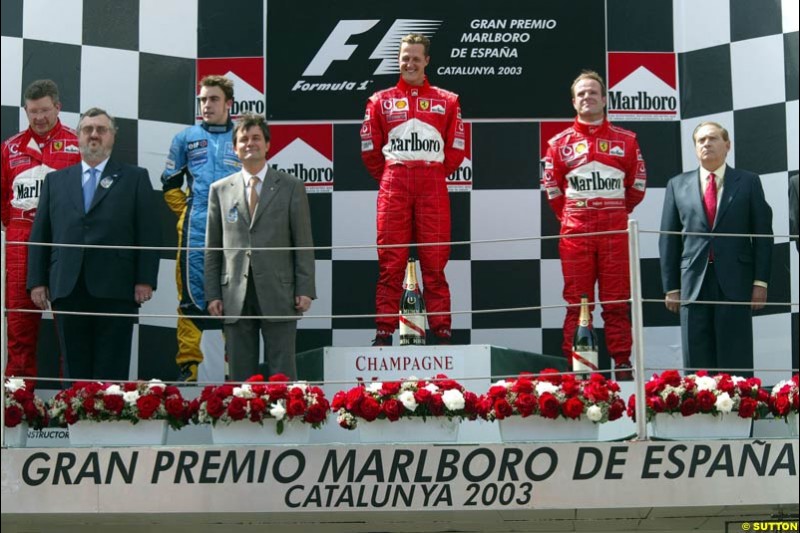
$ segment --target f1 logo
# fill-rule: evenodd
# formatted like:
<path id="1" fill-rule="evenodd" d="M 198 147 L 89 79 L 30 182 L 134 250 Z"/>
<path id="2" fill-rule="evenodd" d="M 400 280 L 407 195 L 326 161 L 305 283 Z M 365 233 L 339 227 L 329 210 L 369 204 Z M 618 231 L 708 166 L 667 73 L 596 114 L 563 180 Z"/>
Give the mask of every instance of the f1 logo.
<path id="1" fill-rule="evenodd" d="M 350 58 L 358 45 L 346 44 L 350 37 L 367 32 L 379 23 L 380 19 L 368 20 L 340 20 L 303 73 L 303 76 L 323 76 L 334 61 L 344 61 Z M 386 74 L 397 74 L 399 70 L 397 59 L 400 39 L 410 33 L 418 33 L 431 37 L 443 22 L 441 21 L 412 19 L 397 19 L 385 34 L 368 59 L 382 59 L 373 75 Z"/>

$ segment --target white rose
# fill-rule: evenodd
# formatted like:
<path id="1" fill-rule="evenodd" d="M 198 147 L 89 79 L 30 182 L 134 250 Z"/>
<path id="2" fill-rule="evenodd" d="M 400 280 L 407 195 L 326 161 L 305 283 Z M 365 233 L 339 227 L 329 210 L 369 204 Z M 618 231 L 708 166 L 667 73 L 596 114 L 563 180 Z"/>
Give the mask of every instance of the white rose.
<path id="1" fill-rule="evenodd" d="M 439 389 L 439 387 L 433 383 L 429 383 L 424 388 L 432 393 L 436 393 Z"/>
<path id="2" fill-rule="evenodd" d="M 697 390 L 700 391 L 708 390 L 709 391 L 714 391 L 717 387 L 717 383 L 715 379 L 706 375 L 701 377 L 697 377 L 696 380 Z"/>
<path id="3" fill-rule="evenodd" d="M 414 393 L 411 391 L 402 391 L 398 396 L 398 400 L 403 404 L 405 408 L 412 412 L 416 410 L 418 404 L 417 403 L 414 397 Z"/>
<path id="4" fill-rule="evenodd" d="M 367 387 L 367 392 L 374 393 L 379 393 L 383 386 L 383 382 L 371 382 Z"/>
<path id="5" fill-rule="evenodd" d="M 535 388 L 537 397 L 545 393 L 555 393 L 558 391 L 558 387 L 550 382 L 545 381 L 541 381 L 536 384 Z"/>
<path id="6" fill-rule="evenodd" d="M 716 399 L 715 403 L 715 407 L 722 413 L 731 413 L 734 403 L 730 396 L 727 392 L 722 392 Z"/>
<path id="7" fill-rule="evenodd" d="M 104 392 L 105 395 L 124 395 L 124 392 L 120 386 L 116 384 L 109 386 Z"/>
<path id="8" fill-rule="evenodd" d="M 18 390 L 26 388 L 24 380 L 19 378 L 10 378 L 6 380 L 5 388 L 9 393 L 13 393 Z"/>
<path id="9" fill-rule="evenodd" d="M 402 382 L 401 386 L 401 390 L 416 390 L 417 386 L 418 378 L 414 376 L 409 377 L 409 378 Z"/>
<path id="10" fill-rule="evenodd" d="M 234 387 L 232 393 L 234 397 L 244 398 L 248 398 L 252 396 L 252 390 L 250 384 L 243 384 L 239 387 Z"/>
<path id="11" fill-rule="evenodd" d="M 298 388 L 305 393 L 305 392 L 308 387 L 308 383 L 304 381 L 299 381 L 294 383 L 291 387 L 296 388 Z"/>
<path id="12" fill-rule="evenodd" d="M 464 409 L 465 405 L 465 400 L 463 395 L 460 390 L 455 389 L 451 389 L 446 391 L 442 394 L 442 399 L 445 406 L 448 410 L 455 411 Z"/>
<path id="13" fill-rule="evenodd" d="M 134 391 L 129 391 L 124 393 L 123 396 L 124 401 L 129 404 L 135 404 L 138 399 L 140 396 L 138 391 L 136 390 L 132 390 Z"/>
<path id="14" fill-rule="evenodd" d="M 150 390 L 154 388 L 165 388 L 166 385 L 160 380 L 158 379 L 151 379 L 148 383 L 148 390 Z"/>
<path id="15" fill-rule="evenodd" d="M 282 420 L 287 412 L 281 402 L 274 404 L 272 404 L 269 412 L 271 416 L 278 420 Z"/>
<path id="16" fill-rule="evenodd" d="M 587 418 L 593 422 L 598 422 L 602 419 L 603 415 L 602 410 L 598 405 L 592 405 L 587 409 L 586 414 Z"/>

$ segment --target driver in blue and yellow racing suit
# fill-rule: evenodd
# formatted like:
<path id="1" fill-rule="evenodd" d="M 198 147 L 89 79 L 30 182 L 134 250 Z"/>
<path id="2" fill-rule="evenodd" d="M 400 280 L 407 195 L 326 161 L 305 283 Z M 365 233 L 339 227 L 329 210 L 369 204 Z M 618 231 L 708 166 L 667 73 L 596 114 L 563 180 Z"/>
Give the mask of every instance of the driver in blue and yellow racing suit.
<path id="1" fill-rule="evenodd" d="M 176 277 L 179 302 L 177 332 L 178 351 L 175 360 L 180 370 L 179 381 L 197 381 L 198 366 L 204 359 L 200 346 L 203 329 L 221 329 L 221 322 L 201 319 L 208 316 L 204 294 L 204 256 L 208 195 L 212 183 L 240 170 L 241 165 L 233 148 L 232 134 L 233 124 L 230 117 L 230 110 L 233 103 L 233 82 L 223 76 L 211 75 L 201 79 L 199 102 L 203 121 L 180 132 L 173 139 L 162 180 L 164 198 L 170 208 L 177 216 L 178 247 L 185 248 L 177 250 Z"/>

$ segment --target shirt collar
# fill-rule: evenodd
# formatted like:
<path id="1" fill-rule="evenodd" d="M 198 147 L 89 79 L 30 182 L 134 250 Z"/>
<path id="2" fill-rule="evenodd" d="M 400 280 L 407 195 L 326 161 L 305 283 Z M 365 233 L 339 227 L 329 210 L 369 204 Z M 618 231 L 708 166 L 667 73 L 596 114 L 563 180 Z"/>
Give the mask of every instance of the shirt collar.
<path id="1" fill-rule="evenodd" d="M 107 164 L 110 158 L 110 157 L 104 160 L 100 163 L 94 167 L 92 167 L 82 160 L 81 162 L 82 170 L 83 175 L 92 168 L 96 168 L 99 172 L 100 175 L 102 175 Z"/>
<path id="2" fill-rule="evenodd" d="M 263 183 L 268 169 L 268 165 L 266 163 L 259 172 L 254 175 L 249 173 L 246 169 L 242 168 L 242 173 L 245 180 L 246 185 L 250 185 L 249 184 L 251 177 L 258 177 L 259 181 Z"/>
<path id="3" fill-rule="evenodd" d="M 719 189 L 722 185 L 724 178 L 725 171 L 727 166 L 724 162 L 720 167 L 713 171 L 715 178 L 716 184 Z M 708 176 L 711 172 L 700 165 L 700 176 L 701 184 L 706 184 Z"/>

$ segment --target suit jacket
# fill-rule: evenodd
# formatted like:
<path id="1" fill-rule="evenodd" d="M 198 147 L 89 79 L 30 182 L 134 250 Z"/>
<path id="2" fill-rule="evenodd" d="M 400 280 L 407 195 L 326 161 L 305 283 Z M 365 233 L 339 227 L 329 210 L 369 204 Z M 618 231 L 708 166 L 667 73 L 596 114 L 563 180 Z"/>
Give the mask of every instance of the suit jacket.
<path id="1" fill-rule="evenodd" d="M 659 241 L 662 281 L 664 292 L 681 289 L 681 300 L 696 300 L 708 265 L 709 248 L 713 242 L 715 270 L 721 290 L 728 299 L 736 301 L 751 301 L 753 280 L 769 282 L 773 238 L 725 237 L 661 234 Z M 726 166 L 722 193 L 713 227 L 709 227 L 700 189 L 699 169 L 678 175 L 669 181 L 665 196 L 661 225 L 661 231 L 754 234 L 772 235 L 772 210 L 766 201 L 759 175 Z"/>
<path id="2" fill-rule="evenodd" d="M 48 174 L 45 178 L 36 215 L 30 237 L 30 242 L 131 246 L 160 246 L 160 231 L 155 213 L 154 192 L 146 169 L 117 162 L 112 158 L 106 164 L 88 212 L 84 213 L 82 182 L 82 166 L 78 164 Z M 27 287 L 49 286 L 51 302 L 69 296 L 75 287 L 82 269 L 88 291 L 93 297 L 134 300 L 134 284 L 148 284 L 156 289 L 159 258 L 159 251 L 144 251 L 127 249 L 94 249 L 30 246 Z"/>
<path id="3" fill-rule="evenodd" d="M 250 219 L 242 172 L 233 174 L 213 184 L 210 190 L 206 239 L 206 248 L 292 247 L 313 247 L 309 207 L 304 184 L 292 175 L 269 168 L 264 179 L 254 220 Z M 221 298 L 226 316 L 237 316 L 241 314 L 245 298 L 248 272 L 252 269 L 258 301 L 263 315 L 279 316 L 302 315 L 295 308 L 294 296 L 316 298 L 314 252 L 310 250 L 253 251 L 244 250 L 207 250 L 205 257 L 205 288 L 206 302 Z M 236 319 L 226 319 L 225 323 L 235 323 Z"/>

